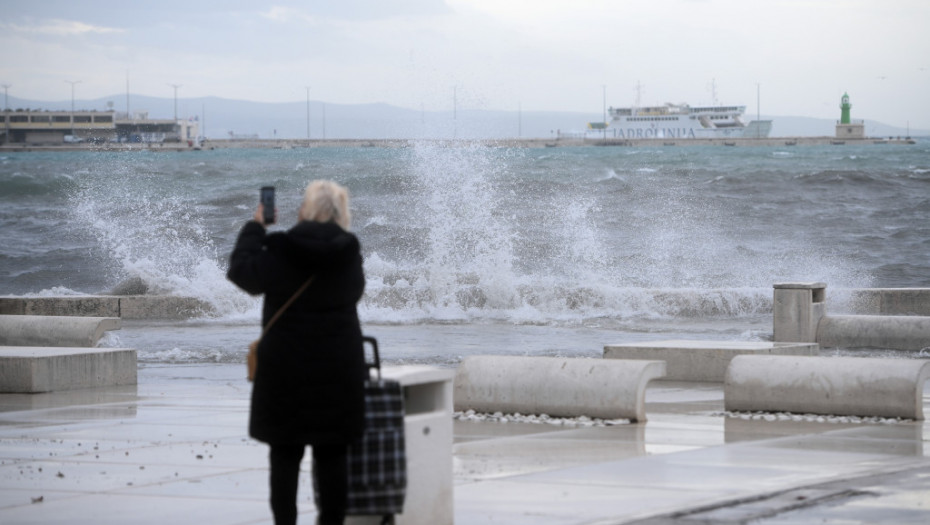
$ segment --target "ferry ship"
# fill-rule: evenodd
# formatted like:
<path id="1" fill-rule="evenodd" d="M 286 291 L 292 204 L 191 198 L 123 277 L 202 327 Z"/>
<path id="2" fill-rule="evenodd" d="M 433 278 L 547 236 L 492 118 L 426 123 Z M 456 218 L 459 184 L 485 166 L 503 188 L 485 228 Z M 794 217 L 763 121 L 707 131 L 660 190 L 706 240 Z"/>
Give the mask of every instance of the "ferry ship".
<path id="1" fill-rule="evenodd" d="M 767 138 L 771 132 L 772 120 L 752 120 L 748 124 L 743 121 L 746 106 L 714 106 L 692 107 L 687 104 L 668 104 L 663 106 L 622 108 L 609 108 L 610 121 L 606 123 L 593 122 L 588 124 L 588 133 L 596 132 L 610 138 L 625 139 L 691 139 L 714 138 Z"/>

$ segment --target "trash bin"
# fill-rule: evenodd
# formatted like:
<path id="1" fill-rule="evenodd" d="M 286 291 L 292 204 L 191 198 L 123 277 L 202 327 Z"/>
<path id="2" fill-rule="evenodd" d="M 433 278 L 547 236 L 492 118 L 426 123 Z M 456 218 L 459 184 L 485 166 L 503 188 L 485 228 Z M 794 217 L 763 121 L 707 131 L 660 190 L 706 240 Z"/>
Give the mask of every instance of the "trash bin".
<path id="1" fill-rule="evenodd" d="M 818 324 L 825 314 L 825 292 L 826 284 L 819 282 L 806 282 L 802 283 L 774 283 L 773 312 L 773 342 L 804 342 L 813 343 L 817 342 L 817 336 Z"/>
<path id="2" fill-rule="evenodd" d="M 407 487 L 403 513 L 396 515 L 396 525 L 453 525 L 452 445 L 453 441 L 452 386 L 455 371 L 425 366 L 412 366 L 382 366 L 382 378 L 397 380 L 403 388 L 405 407 L 405 430 L 407 473 Z M 346 519 L 346 525 L 359 525 L 380 522 L 378 517 L 352 517 Z"/>

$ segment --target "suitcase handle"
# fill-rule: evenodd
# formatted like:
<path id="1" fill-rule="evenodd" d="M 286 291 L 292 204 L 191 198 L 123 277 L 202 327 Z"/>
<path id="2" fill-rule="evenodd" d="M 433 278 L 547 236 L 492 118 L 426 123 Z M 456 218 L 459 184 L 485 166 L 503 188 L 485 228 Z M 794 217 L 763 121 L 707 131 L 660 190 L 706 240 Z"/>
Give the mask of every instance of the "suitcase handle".
<path id="1" fill-rule="evenodd" d="M 363 336 L 362 338 L 363 344 L 368 343 L 372 346 L 374 359 L 374 363 L 368 363 L 366 359 L 366 365 L 368 366 L 369 370 L 374 369 L 377 371 L 378 379 L 381 380 L 381 369 L 380 358 L 377 340 L 373 337 L 369 336 Z"/>

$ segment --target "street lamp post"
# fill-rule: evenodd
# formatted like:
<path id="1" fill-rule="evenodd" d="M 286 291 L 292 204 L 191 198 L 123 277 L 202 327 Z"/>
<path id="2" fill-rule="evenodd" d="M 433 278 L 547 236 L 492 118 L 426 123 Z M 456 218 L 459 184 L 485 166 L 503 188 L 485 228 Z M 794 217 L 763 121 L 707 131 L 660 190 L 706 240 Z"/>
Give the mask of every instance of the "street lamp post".
<path id="1" fill-rule="evenodd" d="M 761 84 L 757 83 L 757 122 L 756 129 L 757 139 L 761 137 L 761 121 L 760 98 L 760 85 Z"/>
<path id="2" fill-rule="evenodd" d="M 178 88 L 183 86 L 176 84 L 167 84 L 174 89 L 174 121 L 173 128 L 177 134 L 179 140 L 181 135 L 178 121 L 177 106 L 177 92 Z"/>
<path id="3" fill-rule="evenodd" d="M 178 120 L 177 109 L 177 91 L 179 87 L 182 87 L 182 85 L 172 84 L 167 84 L 171 87 L 173 87 L 174 91 L 174 120 L 176 125 Z"/>
<path id="4" fill-rule="evenodd" d="M 311 139 L 310 116 L 310 86 L 306 86 L 306 111 L 307 133 L 307 137 L 308 143 Z"/>
<path id="5" fill-rule="evenodd" d="M 71 135 L 74 136 L 74 118 L 75 106 L 74 108 L 75 100 L 75 85 L 82 82 L 81 80 L 75 81 L 71 81 L 65 80 L 65 82 L 71 84 L 71 115 L 70 119 L 71 123 Z"/>
<path id="6" fill-rule="evenodd" d="M 603 139 L 606 143 L 607 120 L 606 93 L 606 85 L 602 85 L 603 95 L 603 120 L 604 124 L 603 131 Z"/>
<path id="7" fill-rule="evenodd" d="M 4 89 L 4 114 L 5 130 L 4 139 L 3 143 L 9 143 L 10 124 L 9 119 L 8 89 L 12 86 L 9 84 L 3 84 L 2 86 Z"/>

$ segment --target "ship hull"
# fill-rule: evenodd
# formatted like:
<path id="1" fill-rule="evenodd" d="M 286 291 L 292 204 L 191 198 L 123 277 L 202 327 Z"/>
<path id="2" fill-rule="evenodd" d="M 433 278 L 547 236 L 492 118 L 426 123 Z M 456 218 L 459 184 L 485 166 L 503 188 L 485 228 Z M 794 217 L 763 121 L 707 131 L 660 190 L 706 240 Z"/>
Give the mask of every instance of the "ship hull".
<path id="1" fill-rule="evenodd" d="M 725 138 L 768 138 L 771 131 L 771 121 L 751 121 L 748 125 L 708 128 L 692 125 L 688 119 L 684 122 L 672 122 L 652 123 L 612 121 L 606 129 L 607 135 L 614 138 L 630 140 L 635 139 L 702 139 Z"/>

